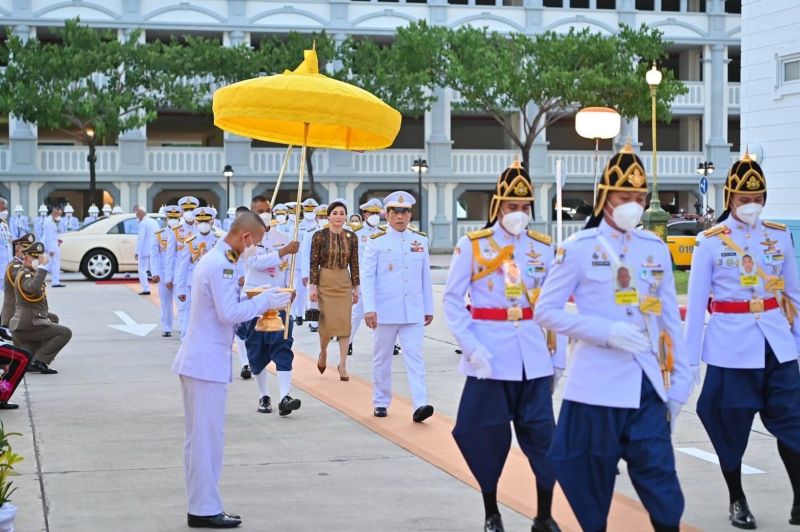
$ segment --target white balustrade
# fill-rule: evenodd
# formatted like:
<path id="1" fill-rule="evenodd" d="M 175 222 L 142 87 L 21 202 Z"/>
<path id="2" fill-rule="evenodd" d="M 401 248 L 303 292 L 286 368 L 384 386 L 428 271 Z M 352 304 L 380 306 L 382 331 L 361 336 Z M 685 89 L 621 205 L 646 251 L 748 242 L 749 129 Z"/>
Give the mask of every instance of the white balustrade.
<path id="1" fill-rule="evenodd" d="M 563 233 L 563 237 L 565 240 L 571 236 L 571 235 L 580 230 L 585 226 L 586 222 L 584 221 L 562 221 Z M 553 240 L 553 242 L 557 242 L 557 226 L 556 222 L 549 222 L 549 233 Z"/>
<path id="2" fill-rule="evenodd" d="M 395 174 L 410 175 L 412 172 L 412 167 L 414 160 L 425 157 L 424 150 L 383 150 L 379 151 L 372 151 L 360 153 L 354 153 L 353 158 L 353 165 L 356 174 L 367 174 L 378 175 Z"/>
<path id="3" fill-rule="evenodd" d="M 740 107 L 741 89 L 741 83 L 728 83 L 728 105 L 731 107 Z"/>
<path id="4" fill-rule="evenodd" d="M 587 151 L 562 150 L 564 151 L 548 151 L 547 158 L 548 170 L 551 174 L 555 174 L 556 160 L 562 160 L 562 171 L 567 179 L 571 176 L 594 176 L 596 166 L 598 175 L 602 172 L 605 165 L 611 154 L 604 152 L 599 152 L 597 163 L 595 163 L 595 151 Z"/>
<path id="5" fill-rule="evenodd" d="M 704 83 L 699 81 L 683 81 L 688 90 L 687 94 L 679 95 L 673 100 L 673 106 L 684 106 L 688 105 L 693 106 L 702 106 L 704 103 L 704 94 L 705 92 Z"/>
<path id="6" fill-rule="evenodd" d="M 459 175 L 486 175 L 497 176 L 512 163 L 515 157 L 519 158 L 520 154 L 519 150 L 453 150 L 451 155 L 452 167 L 454 174 Z"/>
<path id="7" fill-rule="evenodd" d="M 152 147 L 147 150 L 148 169 L 154 173 L 179 174 L 221 174 L 224 166 L 223 157 L 223 148 L 195 148 L 191 147 L 169 148 Z"/>
<path id="8" fill-rule="evenodd" d="M 595 175 L 594 151 L 563 151 L 549 151 L 548 156 L 548 168 L 551 173 L 555 173 L 555 162 L 559 159 L 563 160 L 562 167 L 567 180 L 571 176 L 590 177 Z M 665 151 L 657 153 L 659 176 L 667 176 L 684 177 L 695 174 L 697 166 L 703 159 L 703 152 L 673 152 Z M 638 154 L 644 163 L 646 172 L 650 175 L 652 167 L 652 152 L 642 152 Z M 597 172 L 599 176 L 605 165 L 611 155 L 607 152 L 599 152 Z"/>
<path id="9" fill-rule="evenodd" d="M 696 175 L 696 171 L 698 164 L 704 160 L 704 155 L 700 152 L 657 152 L 658 176 L 668 176 L 685 177 L 691 175 Z M 646 172 L 648 176 L 652 175 L 652 152 L 643 152 L 639 155 L 643 160 Z"/>
<path id="10" fill-rule="evenodd" d="M 276 177 L 279 172 L 286 153 L 286 149 L 265 148 L 257 148 L 252 150 L 251 155 L 251 167 L 256 174 L 263 175 L 272 175 Z M 329 163 L 328 150 L 314 150 L 311 159 L 315 176 L 323 175 L 328 172 Z M 292 151 L 286 170 L 286 175 L 298 176 L 301 148 L 296 146 Z"/>
<path id="11" fill-rule="evenodd" d="M 87 160 L 89 152 L 88 146 L 40 146 L 38 150 L 38 161 L 40 171 L 48 173 L 88 173 L 90 168 Z M 117 147 L 96 147 L 96 171 L 103 173 L 115 172 L 118 168 L 119 162 L 119 151 Z"/>
<path id="12" fill-rule="evenodd" d="M 463 221 L 458 221 L 456 225 L 457 233 L 457 238 L 460 238 L 469 232 L 475 231 L 483 228 L 486 224 L 485 220 L 478 221 L 472 220 L 465 220 Z"/>

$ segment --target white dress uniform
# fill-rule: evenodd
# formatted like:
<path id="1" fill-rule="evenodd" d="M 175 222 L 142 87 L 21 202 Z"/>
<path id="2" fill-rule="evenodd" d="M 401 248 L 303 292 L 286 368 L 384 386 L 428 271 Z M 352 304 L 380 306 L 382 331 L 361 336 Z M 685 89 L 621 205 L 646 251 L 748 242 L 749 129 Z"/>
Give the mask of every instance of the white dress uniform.
<path id="1" fill-rule="evenodd" d="M 93 203 L 88 210 L 88 216 L 83 219 L 82 225 L 85 226 L 92 223 L 98 219 L 99 211 L 98 207 Z"/>
<path id="2" fill-rule="evenodd" d="M 177 285 L 179 261 L 180 256 L 185 248 L 185 240 L 197 232 L 197 225 L 194 220 L 193 210 L 200 204 L 196 197 L 189 196 L 184 196 L 178 200 L 178 205 L 182 212 L 182 219 L 180 225 L 172 229 L 168 237 L 168 241 L 165 265 L 165 269 L 168 282 L 173 284 L 173 290 L 178 311 L 178 324 L 187 323 L 185 315 L 189 310 L 189 305 L 177 299 Z M 182 336 L 185 336 L 185 331 L 180 331 Z M 192 222 L 185 221 L 188 216 Z"/>
<path id="3" fill-rule="evenodd" d="M 173 320 L 173 289 L 167 288 L 166 259 L 169 241 L 169 235 L 171 231 L 170 227 L 165 227 L 154 232 L 152 242 L 152 246 L 150 255 L 151 261 L 151 273 L 159 277 L 158 289 L 161 306 L 161 320 L 162 336 L 171 336 Z M 165 208 L 165 213 L 168 219 L 179 219 L 180 215 L 180 208 L 175 205 L 172 205 Z"/>
<path id="4" fill-rule="evenodd" d="M 51 215 L 46 218 L 43 225 L 42 241 L 48 254 L 48 267 L 51 274 L 51 286 L 60 285 L 60 241 L 59 237 L 58 224 Z"/>
<path id="5" fill-rule="evenodd" d="M 37 241 L 42 241 L 44 234 L 44 223 L 47 217 L 48 208 L 43 204 L 39 208 L 38 213 L 39 213 L 38 217 L 34 220 L 34 232 Z"/>
<path id="6" fill-rule="evenodd" d="M 305 318 L 305 311 L 307 303 L 307 287 L 302 284 L 302 261 L 299 253 L 295 262 L 294 279 L 294 287 L 296 290 L 296 296 L 292 306 L 292 315 L 296 318 Z M 320 229 L 315 217 L 309 218 L 304 217 L 299 223 L 297 242 L 303 243 L 306 235 Z M 289 233 L 290 239 L 294 233 Z M 313 210 L 309 212 L 313 215 Z M 309 252 L 309 262 L 310 260 L 310 250 Z M 314 207 L 316 208 L 316 201 Z"/>
<path id="7" fill-rule="evenodd" d="M 13 239 L 18 239 L 30 231 L 30 223 L 28 217 L 25 215 L 21 205 L 17 205 L 15 208 L 14 214 L 9 221 L 9 225 Z"/>
<path id="8" fill-rule="evenodd" d="M 423 345 L 425 316 L 434 314 L 433 298 L 427 237 L 423 234 L 406 229 L 402 233 L 388 226 L 386 231 L 373 235 L 367 244 L 360 274 L 365 313 L 377 312 L 377 326 L 373 333 L 374 346 L 373 363 L 373 403 L 376 408 L 389 408 L 392 399 L 391 376 L 392 359 L 395 341 L 398 337 L 407 371 L 414 410 L 427 405 L 427 392 L 425 382 L 425 368 L 422 351 Z M 399 193 L 397 197 L 403 198 L 406 205 L 412 204 L 413 197 L 406 193 Z M 387 207 L 396 198 L 391 194 L 387 199 Z"/>
<path id="9" fill-rule="evenodd" d="M 212 516 L 222 512 L 223 508 L 218 485 L 222 467 L 224 436 L 225 402 L 232 373 L 232 343 L 236 324 L 249 320 L 272 307 L 276 308 L 288 302 L 288 295 L 267 292 L 253 299 L 239 300 L 239 288 L 236 276 L 235 256 L 227 242 L 221 241 L 197 265 L 193 287 L 192 312 L 185 341 L 181 344 L 171 369 L 180 376 L 183 394 L 185 421 L 184 455 L 189 514 L 200 516 Z"/>
<path id="10" fill-rule="evenodd" d="M 64 208 L 64 215 L 61 219 L 59 225 L 59 232 L 63 233 L 68 232 L 76 231 L 81 228 L 80 221 L 74 217 L 74 208 L 68 203 Z"/>
<path id="11" fill-rule="evenodd" d="M 367 242 L 368 242 L 371 236 L 381 231 L 377 225 L 373 226 L 366 222 L 354 231 L 358 238 L 358 250 L 360 266 L 360 271 L 363 271 L 363 265 Z M 363 297 L 352 307 L 351 318 L 351 329 L 350 344 L 351 350 L 353 341 L 364 317 Z"/>
<path id="12" fill-rule="evenodd" d="M 155 236 L 155 232 L 159 230 L 158 222 L 145 214 L 142 220 L 138 221 L 137 234 L 137 245 L 136 250 L 138 265 L 138 276 L 142 292 L 150 292 L 147 271 L 150 270 L 152 274 L 154 269 L 151 263 L 151 255 Z"/>

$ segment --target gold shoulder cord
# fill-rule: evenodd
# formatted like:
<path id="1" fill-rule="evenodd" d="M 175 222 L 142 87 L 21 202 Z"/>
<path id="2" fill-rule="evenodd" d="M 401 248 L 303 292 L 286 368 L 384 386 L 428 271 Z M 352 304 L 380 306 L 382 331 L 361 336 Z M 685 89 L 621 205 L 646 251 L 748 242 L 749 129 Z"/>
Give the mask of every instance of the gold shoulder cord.
<path id="1" fill-rule="evenodd" d="M 21 280 L 24 275 L 24 271 L 20 271 L 17 275 L 15 283 L 17 290 L 20 295 L 26 302 L 34 304 L 43 301 L 46 297 L 46 292 L 43 288 L 41 295 L 38 297 L 32 297 L 27 295 L 21 285 Z"/>
<path id="2" fill-rule="evenodd" d="M 14 262 L 10 263 L 9 264 L 6 269 L 6 278 L 11 285 L 15 285 L 15 279 L 13 278 L 12 277 L 11 273 L 14 266 Z"/>
<path id="3" fill-rule="evenodd" d="M 480 245 L 478 240 L 472 240 L 473 254 L 473 261 L 478 263 L 484 269 L 480 269 L 472 275 L 471 281 L 476 281 L 494 272 L 501 266 L 503 262 L 511 257 L 514 249 L 512 245 L 502 248 L 492 239 L 490 239 L 490 244 L 494 250 L 498 252 L 497 256 L 490 260 L 484 259 L 480 253 Z"/>

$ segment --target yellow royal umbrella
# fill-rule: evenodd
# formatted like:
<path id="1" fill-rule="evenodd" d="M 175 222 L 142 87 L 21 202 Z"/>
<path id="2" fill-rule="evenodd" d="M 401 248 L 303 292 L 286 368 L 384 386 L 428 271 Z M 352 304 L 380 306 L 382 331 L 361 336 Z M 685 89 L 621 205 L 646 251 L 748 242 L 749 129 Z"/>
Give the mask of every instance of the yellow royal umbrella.
<path id="1" fill-rule="evenodd" d="M 301 205 L 306 152 L 307 146 L 351 150 L 375 150 L 390 147 L 400 129 L 401 114 L 367 91 L 320 74 L 316 50 L 305 50 L 303 62 L 293 71 L 286 71 L 281 74 L 242 81 L 216 90 L 213 99 L 214 124 L 225 131 L 256 139 L 290 145 L 278 180 L 281 180 L 292 145 L 301 145 L 297 204 Z M 290 271 L 294 271 L 296 255 L 292 255 Z M 293 240 L 297 239 L 299 224 L 295 224 Z M 294 278 L 290 276 L 290 289 Z"/>

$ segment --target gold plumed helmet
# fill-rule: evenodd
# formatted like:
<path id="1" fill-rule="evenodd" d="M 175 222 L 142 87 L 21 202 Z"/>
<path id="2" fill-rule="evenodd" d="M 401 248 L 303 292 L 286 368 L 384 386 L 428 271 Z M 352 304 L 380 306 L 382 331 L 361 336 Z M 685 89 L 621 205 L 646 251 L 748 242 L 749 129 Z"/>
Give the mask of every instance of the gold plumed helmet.
<path id="1" fill-rule="evenodd" d="M 506 200 L 517 201 L 533 201 L 533 186 L 529 175 L 525 168 L 522 167 L 518 160 L 515 160 L 500 176 L 496 185 L 496 190 L 491 201 L 489 215 L 489 224 L 492 224 L 496 221 L 501 202 Z"/>
<path id="2" fill-rule="evenodd" d="M 767 187 L 765 177 L 761 168 L 756 161 L 752 159 L 746 150 L 742 158 L 733 164 L 728 174 L 724 188 L 724 196 L 723 209 L 726 210 L 730 207 L 730 198 L 732 193 L 749 195 L 766 194 Z"/>
<path id="3" fill-rule="evenodd" d="M 634 152 L 629 142 L 607 162 L 601 180 L 598 185 L 597 199 L 594 208 L 593 214 L 598 217 L 603 209 L 609 191 L 620 191 L 625 192 L 630 191 L 647 192 L 647 182 L 643 162 Z"/>

